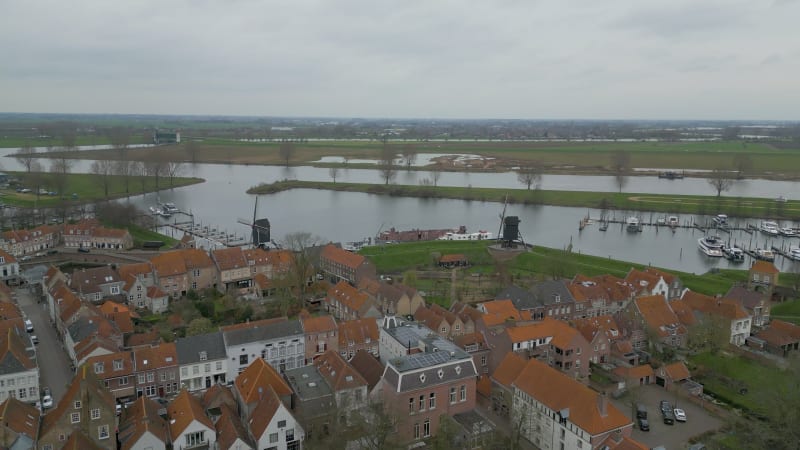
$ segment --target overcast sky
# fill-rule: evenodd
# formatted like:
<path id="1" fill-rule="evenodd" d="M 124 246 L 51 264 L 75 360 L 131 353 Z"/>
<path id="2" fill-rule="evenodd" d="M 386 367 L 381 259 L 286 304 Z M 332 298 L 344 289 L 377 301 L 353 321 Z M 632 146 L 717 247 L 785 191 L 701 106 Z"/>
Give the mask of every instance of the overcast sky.
<path id="1" fill-rule="evenodd" d="M 362 117 L 664 119 L 800 119 L 800 0 L 610 0 L 354 1 L 182 0 L 90 1 L 0 0 L 0 112 L 39 112 L 193 114 Z"/>

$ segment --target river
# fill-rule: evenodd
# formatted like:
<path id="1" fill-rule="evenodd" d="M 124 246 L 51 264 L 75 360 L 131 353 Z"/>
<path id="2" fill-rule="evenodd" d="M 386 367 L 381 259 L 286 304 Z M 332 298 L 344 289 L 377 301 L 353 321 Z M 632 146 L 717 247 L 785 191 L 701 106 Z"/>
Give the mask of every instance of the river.
<path id="1" fill-rule="evenodd" d="M 273 239 L 280 241 L 288 232 L 307 231 L 319 237 L 321 241 L 354 241 L 373 236 L 381 229 L 447 228 L 465 225 L 472 231 L 483 229 L 497 234 L 502 204 L 490 202 L 389 197 L 360 193 L 299 189 L 260 197 L 258 217 L 267 217 L 271 220 Z M 646 227 L 643 233 L 627 233 L 618 224 L 601 233 L 594 224 L 579 232 L 577 223 L 588 213 L 593 217 L 599 217 L 599 211 L 565 207 L 510 205 L 506 214 L 521 217 L 520 231 L 526 242 L 560 249 L 572 243 L 572 251 L 702 274 L 715 267 L 728 267 L 728 261 L 720 258 L 710 259 L 698 252 L 696 240 L 703 236 L 699 230 L 683 229 L 673 233 L 663 228 Z M 205 178 L 207 183 L 125 199 L 145 210 L 159 201 L 175 203 L 181 210 L 193 213 L 195 221 L 241 235 L 248 232 L 247 227 L 236 222 L 238 218 L 251 219 L 253 215 L 254 197 L 243 193 L 251 186 L 287 178 L 306 180 L 330 180 L 328 169 L 311 167 L 245 166 L 218 164 L 199 164 L 187 167 L 183 174 Z M 654 177 L 631 177 L 623 192 L 688 194 L 713 193 L 704 179 L 665 180 Z M 514 173 L 493 173 L 443 172 L 439 185 L 511 188 L 521 188 Z M 618 188 L 612 176 L 543 175 L 541 189 L 614 191 Z M 748 180 L 737 184 L 725 195 L 798 198 L 800 182 Z M 764 235 L 735 232 L 729 238 L 747 247 L 799 245 L 797 239 L 774 238 L 768 241 Z M 342 169 L 336 181 L 381 183 L 377 169 Z M 397 184 L 416 184 L 429 173 L 422 171 L 398 171 Z M 8 170 L 21 170 L 14 158 L 3 158 L 3 167 Z M 92 161 L 77 161 L 73 171 L 88 172 Z M 794 264 L 779 257 L 776 263 L 781 270 L 795 270 Z M 175 215 L 169 221 L 189 221 L 189 216 Z M 617 219 L 623 219 L 622 213 L 617 212 Z M 691 218 L 681 217 L 683 223 Z"/>

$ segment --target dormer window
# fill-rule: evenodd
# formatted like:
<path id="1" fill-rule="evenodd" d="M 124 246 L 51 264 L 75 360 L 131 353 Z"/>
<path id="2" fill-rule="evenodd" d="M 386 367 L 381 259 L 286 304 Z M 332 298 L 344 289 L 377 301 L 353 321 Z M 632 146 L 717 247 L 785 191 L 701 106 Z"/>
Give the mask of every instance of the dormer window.
<path id="1" fill-rule="evenodd" d="M 437 371 L 437 375 L 439 379 L 442 379 L 444 375 L 444 373 L 442 369 L 440 369 Z"/>
<path id="2" fill-rule="evenodd" d="M 422 374 L 420 374 L 419 378 L 420 382 L 424 383 L 426 380 L 426 376 L 423 372 Z"/>
<path id="3" fill-rule="evenodd" d="M 202 361 L 206 361 L 207 359 L 207 353 L 206 351 L 203 351 L 199 352 L 199 359 Z"/>
<path id="4" fill-rule="evenodd" d="M 461 366 L 456 366 L 455 369 L 456 374 L 459 375 L 461 374 Z"/>

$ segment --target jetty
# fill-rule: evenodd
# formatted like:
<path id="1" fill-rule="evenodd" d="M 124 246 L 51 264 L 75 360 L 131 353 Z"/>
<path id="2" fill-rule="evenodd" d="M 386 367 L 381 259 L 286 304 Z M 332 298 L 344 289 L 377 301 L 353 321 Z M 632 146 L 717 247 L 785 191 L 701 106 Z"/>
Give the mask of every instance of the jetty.
<path id="1" fill-rule="evenodd" d="M 162 225 L 172 229 L 177 230 L 197 238 L 204 239 L 216 245 L 228 247 L 235 247 L 244 246 L 252 244 L 251 240 L 244 236 L 233 233 L 228 233 L 227 230 L 222 230 L 220 227 L 208 225 L 198 224 L 193 222 L 175 222 Z"/>

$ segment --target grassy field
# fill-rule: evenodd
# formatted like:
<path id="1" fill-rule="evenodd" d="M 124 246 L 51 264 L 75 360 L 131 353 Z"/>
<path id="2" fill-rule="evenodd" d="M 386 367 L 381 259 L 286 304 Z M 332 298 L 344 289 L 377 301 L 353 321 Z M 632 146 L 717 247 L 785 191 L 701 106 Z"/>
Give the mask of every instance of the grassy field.
<path id="1" fill-rule="evenodd" d="M 723 213 L 733 217 L 768 217 L 794 219 L 800 218 L 800 201 L 779 202 L 774 199 L 752 198 L 738 198 L 692 195 L 667 195 L 624 193 L 512 189 L 461 187 L 438 187 L 410 185 L 316 182 L 291 180 L 256 186 L 247 191 L 252 194 L 269 194 L 296 188 L 324 189 L 385 195 L 430 198 L 442 198 L 502 202 L 507 198 L 509 203 L 534 204 L 591 208 L 624 211 L 646 211 L 682 214 L 718 214 Z"/>
<path id="2" fill-rule="evenodd" d="M 65 198 L 70 201 L 74 200 L 80 203 L 88 203 L 106 199 L 120 198 L 129 195 L 133 195 L 195 184 L 204 182 L 202 178 L 177 177 L 173 179 L 171 184 L 168 178 L 161 177 L 157 188 L 155 177 L 130 177 L 127 193 L 125 187 L 124 178 L 120 176 L 110 176 L 109 181 L 109 194 L 106 198 L 104 186 L 99 182 L 99 177 L 91 174 L 68 174 L 66 183 Z M 37 199 L 36 193 L 20 193 L 12 189 L 0 190 L 0 201 L 5 204 L 23 207 L 50 207 L 60 205 L 63 201 L 59 196 L 39 195 Z M 20 172 L 6 172 L 11 176 L 19 178 L 24 186 L 34 190 L 36 185 L 32 178 L 42 176 L 41 188 L 48 190 L 52 188 L 53 182 L 49 174 L 28 174 Z"/>
<path id="3" fill-rule="evenodd" d="M 373 261 L 379 273 L 401 274 L 408 270 L 435 270 L 434 256 L 445 254 L 459 253 L 466 255 L 473 265 L 467 272 L 493 275 L 500 270 L 488 253 L 487 248 L 494 241 L 427 241 L 376 246 L 364 248 L 360 253 Z M 571 278 L 578 274 L 590 276 L 609 274 L 623 278 L 631 268 L 644 268 L 644 265 L 600 257 L 579 254 L 556 249 L 534 246 L 531 251 L 520 255 L 508 265 L 509 272 L 516 278 L 525 278 L 529 279 L 556 276 Z M 722 270 L 716 273 L 710 273 L 699 275 L 669 270 L 680 277 L 686 287 L 698 292 L 710 295 L 726 292 L 733 283 L 746 281 L 747 272 L 742 270 Z"/>
<path id="4" fill-rule="evenodd" d="M 0 136 L 0 148 L 17 148 L 26 145 L 30 145 L 34 147 L 49 147 L 47 146 L 57 147 L 61 146 L 62 142 L 60 138 L 42 138 L 30 139 L 19 137 Z M 80 146 L 93 145 L 110 145 L 109 138 L 101 135 L 95 136 L 89 136 L 81 135 L 76 138 L 76 145 Z M 140 144 L 153 142 L 151 136 L 137 135 L 132 135 L 129 140 L 129 144 Z"/>
<path id="5" fill-rule="evenodd" d="M 161 241 L 165 244 L 159 249 L 164 250 L 174 247 L 178 242 L 177 240 L 168 236 L 134 225 L 130 225 L 127 227 L 134 241 L 134 247 L 140 248 L 144 241 Z"/>
<path id="6" fill-rule="evenodd" d="M 738 154 L 747 154 L 752 160 L 751 176 L 793 178 L 800 177 L 800 149 L 780 149 L 765 143 L 723 142 L 610 142 L 602 143 L 580 142 L 512 142 L 508 141 L 482 142 L 459 141 L 453 142 L 389 142 L 389 146 L 400 153 L 405 145 L 412 145 L 418 153 L 475 154 L 494 159 L 484 171 L 509 170 L 528 161 L 538 161 L 548 172 L 609 173 L 615 154 L 621 150 L 630 154 L 630 167 L 688 169 L 733 169 L 733 157 Z M 155 149 L 133 149 L 129 151 L 130 157 L 142 160 L 150 159 L 156 153 L 174 160 L 216 163 L 280 165 L 286 163 L 279 153 L 280 142 L 248 142 L 220 139 L 208 139 L 199 143 L 198 151 L 192 156 L 188 155 L 184 145 L 162 146 Z M 381 141 L 314 141 L 295 144 L 295 149 L 289 163 L 293 165 L 329 166 L 338 164 L 313 163 L 325 156 L 345 156 L 354 159 L 377 159 L 384 145 Z M 114 150 L 92 152 L 92 159 L 114 159 Z M 463 167 L 448 167 L 453 170 L 468 170 Z M 85 154 L 74 157 L 88 158 Z M 419 171 L 425 168 L 412 168 Z"/>
<path id="7" fill-rule="evenodd" d="M 795 300 L 786 302 L 773 306 L 770 311 L 771 317 L 773 319 L 778 319 L 794 323 L 800 325 L 800 300 Z"/>

